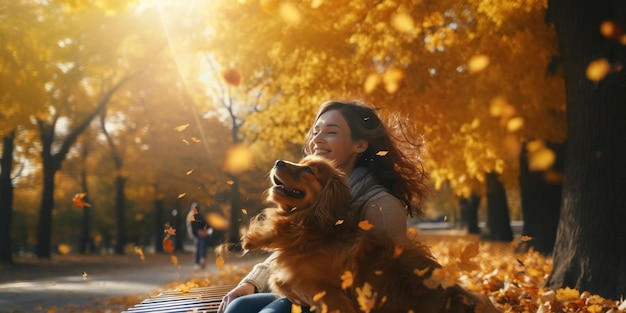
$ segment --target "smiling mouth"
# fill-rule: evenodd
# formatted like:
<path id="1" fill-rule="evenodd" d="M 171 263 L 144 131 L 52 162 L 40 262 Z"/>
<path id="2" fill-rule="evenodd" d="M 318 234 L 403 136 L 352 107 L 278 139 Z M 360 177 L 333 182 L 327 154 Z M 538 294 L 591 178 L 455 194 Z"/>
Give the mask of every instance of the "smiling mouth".
<path id="1" fill-rule="evenodd" d="M 281 192 L 282 193 L 290 197 L 300 199 L 304 197 L 305 195 L 304 191 L 303 191 L 296 189 L 291 189 L 286 187 L 283 182 L 279 180 L 276 176 L 273 176 L 272 179 L 274 186 L 271 188 L 275 191 Z"/>

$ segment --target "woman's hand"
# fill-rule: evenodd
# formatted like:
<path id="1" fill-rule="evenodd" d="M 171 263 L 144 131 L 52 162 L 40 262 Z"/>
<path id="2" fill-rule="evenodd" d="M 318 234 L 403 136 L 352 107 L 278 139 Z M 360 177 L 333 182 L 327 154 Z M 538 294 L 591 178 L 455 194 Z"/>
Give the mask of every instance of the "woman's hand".
<path id="1" fill-rule="evenodd" d="M 255 293 L 255 286 L 250 283 L 243 283 L 234 288 L 230 291 L 223 297 L 219 307 L 216 313 L 224 313 L 228 305 L 235 299 L 239 297 Z"/>

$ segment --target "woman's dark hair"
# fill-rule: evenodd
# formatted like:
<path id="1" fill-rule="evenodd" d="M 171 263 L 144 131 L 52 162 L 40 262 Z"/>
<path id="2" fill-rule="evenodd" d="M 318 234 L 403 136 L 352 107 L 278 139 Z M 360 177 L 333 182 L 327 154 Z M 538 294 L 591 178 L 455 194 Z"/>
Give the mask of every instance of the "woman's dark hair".
<path id="1" fill-rule="evenodd" d="M 427 188 L 425 182 L 427 175 L 419 158 L 413 160 L 400 150 L 395 140 L 374 110 L 363 103 L 355 100 L 345 101 L 330 100 L 323 103 L 318 111 L 315 121 L 324 113 L 331 110 L 338 110 L 349 126 L 351 133 L 352 140 L 367 140 L 368 148 L 359 156 L 354 167 L 366 167 L 379 184 L 388 189 L 391 194 L 399 199 L 406 205 L 408 215 L 423 215 L 421 203 L 425 196 Z M 308 155 L 312 153 L 308 144 L 314 137 L 311 129 L 305 139 L 304 152 Z M 419 149 L 419 145 L 411 143 L 414 148 Z"/>

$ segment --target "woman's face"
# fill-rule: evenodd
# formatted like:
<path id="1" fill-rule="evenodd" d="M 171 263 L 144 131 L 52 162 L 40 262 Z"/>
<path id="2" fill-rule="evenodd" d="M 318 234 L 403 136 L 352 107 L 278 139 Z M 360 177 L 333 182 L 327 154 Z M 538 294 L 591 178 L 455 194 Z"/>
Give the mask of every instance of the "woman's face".
<path id="1" fill-rule="evenodd" d="M 353 169 L 357 158 L 360 153 L 366 150 L 367 146 L 367 141 L 363 140 L 352 141 L 351 136 L 351 131 L 345 119 L 338 110 L 329 110 L 319 116 L 313 127 L 312 133 L 313 135 L 308 144 L 311 153 L 328 159 L 334 160 L 339 168 L 347 174 Z"/>

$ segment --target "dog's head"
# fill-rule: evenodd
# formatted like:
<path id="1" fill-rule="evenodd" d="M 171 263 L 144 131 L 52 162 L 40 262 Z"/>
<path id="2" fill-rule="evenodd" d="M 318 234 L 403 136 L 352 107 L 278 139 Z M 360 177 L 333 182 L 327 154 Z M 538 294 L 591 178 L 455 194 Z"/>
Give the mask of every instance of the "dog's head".
<path id="1" fill-rule="evenodd" d="M 275 203 L 286 213 L 290 212 L 294 213 L 308 211 L 326 222 L 334 223 L 343 217 L 347 216 L 351 200 L 350 190 L 344 174 L 336 168 L 333 162 L 320 157 L 312 156 L 307 156 L 297 163 L 280 160 L 276 162 L 270 173 L 270 178 L 273 184 L 269 191 L 268 200 Z"/>

